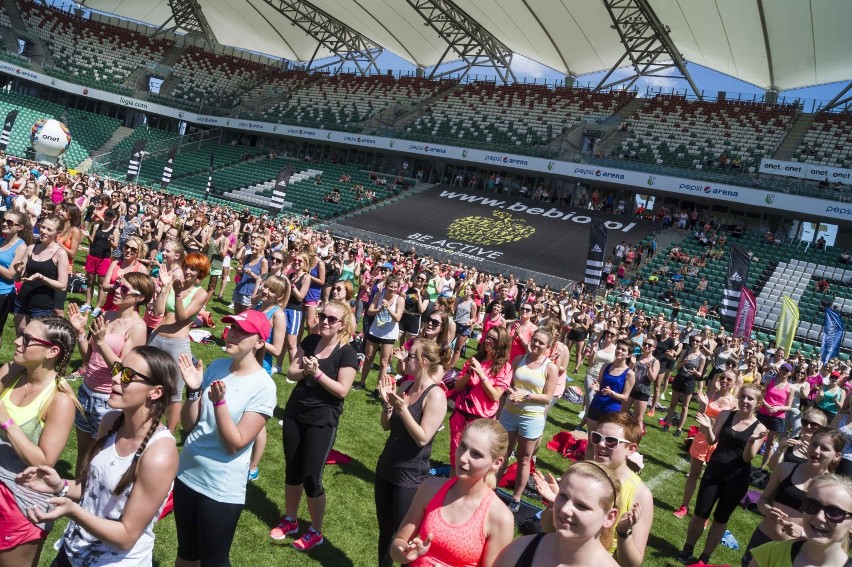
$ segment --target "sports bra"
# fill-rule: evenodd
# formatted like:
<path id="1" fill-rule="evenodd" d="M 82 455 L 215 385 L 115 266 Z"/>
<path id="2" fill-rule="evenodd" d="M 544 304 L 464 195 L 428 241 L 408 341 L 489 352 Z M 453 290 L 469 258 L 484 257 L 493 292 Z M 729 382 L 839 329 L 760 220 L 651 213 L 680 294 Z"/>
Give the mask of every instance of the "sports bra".
<path id="1" fill-rule="evenodd" d="M 32 443 L 38 444 L 44 423 L 41 418 L 42 406 L 51 395 L 56 386 L 55 382 L 46 385 L 36 396 L 24 406 L 19 406 L 10 401 L 11 394 L 24 372 L 8 386 L 0 397 L 0 403 L 4 404 L 9 415 Z"/>
<path id="2" fill-rule="evenodd" d="M 779 484 L 773 502 L 783 504 L 796 510 L 800 509 L 803 498 L 806 496 L 806 491 L 798 487 L 793 483 L 792 479 L 796 471 L 802 464 L 797 464 L 790 473 Z"/>
<path id="3" fill-rule="evenodd" d="M 533 567 L 535 554 L 540 543 L 545 534 L 537 534 L 529 543 L 521 555 L 516 563 L 516 567 Z"/>
<path id="4" fill-rule="evenodd" d="M 174 290 L 171 290 L 167 298 L 166 302 L 165 313 L 174 313 L 176 308 L 175 299 L 175 294 Z M 187 296 L 183 298 L 184 307 L 188 306 L 195 294 L 201 289 L 201 286 L 195 286 Z"/>

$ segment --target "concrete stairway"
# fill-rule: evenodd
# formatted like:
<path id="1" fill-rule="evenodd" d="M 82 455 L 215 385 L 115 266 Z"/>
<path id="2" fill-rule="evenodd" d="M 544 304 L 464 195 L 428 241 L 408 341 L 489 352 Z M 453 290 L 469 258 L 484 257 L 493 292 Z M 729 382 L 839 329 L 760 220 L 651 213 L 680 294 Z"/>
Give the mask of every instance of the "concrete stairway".
<path id="1" fill-rule="evenodd" d="M 788 161 L 795 156 L 797 150 L 801 144 L 805 135 L 816 118 L 816 114 L 806 114 L 802 113 L 798 117 L 772 156 L 774 159 Z"/>
<path id="2" fill-rule="evenodd" d="M 237 201 L 243 203 L 249 203 L 258 206 L 265 207 L 269 206 L 269 198 L 258 195 L 265 191 L 271 190 L 275 184 L 275 178 L 262 183 L 254 184 L 224 193 L 222 198 Z M 309 169 L 292 174 L 289 184 L 313 178 L 323 173 L 321 170 L 313 169 Z"/>

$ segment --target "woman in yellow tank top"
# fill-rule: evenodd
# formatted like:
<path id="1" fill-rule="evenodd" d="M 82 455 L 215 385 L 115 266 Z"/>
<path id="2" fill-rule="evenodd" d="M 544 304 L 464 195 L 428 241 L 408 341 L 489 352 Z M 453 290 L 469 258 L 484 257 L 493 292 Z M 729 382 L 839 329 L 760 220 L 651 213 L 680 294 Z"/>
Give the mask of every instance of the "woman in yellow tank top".
<path id="1" fill-rule="evenodd" d="M 35 506 L 44 508 L 51 495 L 39 495 L 16 484 L 14 476 L 28 467 L 41 465 L 54 466 L 66 444 L 74 421 L 76 400 L 73 392 L 62 378 L 75 346 L 76 331 L 66 319 L 55 317 L 31 319 L 16 340 L 13 361 L 0 368 L 0 532 L 5 536 L 0 543 L 0 567 L 36 564 L 44 541 L 51 526 L 47 524 L 32 524 L 22 510 Z"/>

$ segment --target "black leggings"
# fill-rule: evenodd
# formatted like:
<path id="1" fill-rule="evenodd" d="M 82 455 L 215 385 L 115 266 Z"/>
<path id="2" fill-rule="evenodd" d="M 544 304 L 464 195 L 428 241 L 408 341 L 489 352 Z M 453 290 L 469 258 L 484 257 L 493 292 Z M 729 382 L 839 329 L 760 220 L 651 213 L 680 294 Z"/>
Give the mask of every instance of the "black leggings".
<path id="1" fill-rule="evenodd" d="M 398 486 L 376 475 L 374 486 L 374 495 L 379 529 L 378 544 L 379 567 L 389 567 L 393 564 L 389 551 L 394 536 L 407 512 L 416 494 L 417 488 L 406 488 Z"/>
<path id="2" fill-rule="evenodd" d="M 711 474 L 705 473 L 701 480 L 696 499 L 694 515 L 703 519 L 708 519 L 715 504 L 713 515 L 714 523 L 726 524 L 748 490 L 749 476 L 727 480 L 720 479 Z"/>
<path id="3" fill-rule="evenodd" d="M 245 505 L 218 502 L 189 488 L 179 480 L 174 481 L 174 512 L 178 542 L 177 557 L 187 561 L 200 561 L 201 567 L 231 567 L 229 554 L 241 512 Z"/>
<path id="4" fill-rule="evenodd" d="M 58 554 L 49 567 L 72 567 L 74 566 L 71 564 L 63 545 Z"/>
<path id="5" fill-rule="evenodd" d="M 16 295 L 14 290 L 9 293 L 4 295 L 0 295 L 0 334 L 5 326 L 9 315 L 12 311 L 14 306 Z"/>
<path id="6" fill-rule="evenodd" d="M 285 484 L 292 486 L 302 485 L 308 498 L 317 498 L 324 494 L 322 475 L 326 460 L 333 446 L 336 437 L 337 427 L 329 426 L 318 426 L 301 423 L 291 418 L 285 417 L 283 421 L 283 441 L 285 461 Z"/>
<path id="7" fill-rule="evenodd" d="M 751 551 L 755 548 L 769 542 L 773 541 L 770 537 L 765 534 L 758 528 L 756 528 L 746 548 L 745 553 L 741 562 L 742 567 L 749 567 L 750 564 L 753 557 Z"/>

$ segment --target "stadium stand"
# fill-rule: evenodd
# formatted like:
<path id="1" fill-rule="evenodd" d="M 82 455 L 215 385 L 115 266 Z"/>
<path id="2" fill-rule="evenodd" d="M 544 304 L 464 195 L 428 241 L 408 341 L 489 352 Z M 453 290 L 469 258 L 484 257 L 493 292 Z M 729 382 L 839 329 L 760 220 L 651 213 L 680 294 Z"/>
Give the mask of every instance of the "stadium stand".
<path id="1" fill-rule="evenodd" d="M 133 90 L 119 87 L 132 72 L 150 61 L 159 61 L 170 42 L 160 39 L 155 40 L 134 32 L 92 20 L 72 17 L 66 12 L 45 5 L 29 2 L 18 2 L 22 16 L 30 31 L 36 34 L 47 45 L 56 64 L 69 80 L 112 91 L 129 92 Z"/>
<path id="2" fill-rule="evenodd" d="M 739 101 L 691 101 L 677 95 L 658 95 L 626 120 L 621 126 L 630 133 L 620 147 L 617 157 L 691 169 L 709 169 L 753 172 L 762 157 L 771 157 L 792 125 L 798 111 L 795 105 L 769 105 Z"/>
<path id="3" fill-rule="evenodd" d="M 456 81 L 432 81 L 424 78 L 408 77 L 394 78 L 383 74 L 364 77 L 348 74 L 338 74 L 310 83 L 294 92 L 290 98 L 270 108 L 263 113 L 264 118 L 284 123 L 307 126 L 352 130 L 355 125 L 395 104 L 417 104 L 437 95 L 441 91 L 455 85 Z"/>
<path id="4" fill-rule="evenodd" d="M 543 85 L 517 84 L 502 86 L 487 82 L 475 82 L 453 92 L 439 101 L 431 103 L 420 117 L 401 133 L 408 138 L 456 144 L 463 142 L 480 146 L 509 146 L 518 148 L 545 144 L 583 122 L 599 122 L 610 116 L 635 96 L 635 92 L 624 91 L 597 93 L 584 89 L 562 88 L 549 88 Z"/>
<path id="5" fill-rule="evenodd" d="M 846 113 L 819 113 L 805 135 L 792 160 L 820 165 L 847 168 L 852 164 L 852 114 Z"/>
<path id="6" fill-rule="evenodd" d="M 263 64 L 235 57 L 212 53 L 190 45 L 185 51 L 172 68 L 172 73 L 177 83 L 168 95 L 176 98 L 199 104 L 216 104 L 228 109 L 239 101 L 241 92 L 255 84 L 260 76 L 268 72 L 271 68 Z"/>
<path id="7" fill-rule="evenodd" d="M 4 115 L 10 111 L 16 109 L 20 111 L 11 135 L 8 153 L 19 156 L 24 156 L 26 151 L 30 146 L 31 127 L 37 121 L 43 118 L 54 118 L 60 115 L 63 109 L 60 105 L 51 102 L 4 90 L 0 90 L 0 114 Z"/>
<path id="8" fill-rule="evenodd" d="M 121 124 L 119 120 L 97 114 L 69 108 L 65 110 L 62 117 L 69 129 L 73 133 L 72 142 L 67 152 L 62 156 L 63 162 L 67 167 L 76 168 L 96 150 L 106 143 Z"/>

